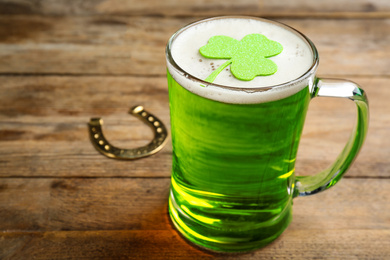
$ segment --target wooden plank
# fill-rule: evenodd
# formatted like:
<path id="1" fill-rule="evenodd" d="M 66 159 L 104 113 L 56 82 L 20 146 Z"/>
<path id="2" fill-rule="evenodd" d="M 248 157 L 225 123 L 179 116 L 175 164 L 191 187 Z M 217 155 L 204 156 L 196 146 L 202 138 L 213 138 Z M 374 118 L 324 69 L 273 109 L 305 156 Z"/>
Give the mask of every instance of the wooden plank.
<path id="1" fill-rule="evenodd" d="M 390 4 L 385 0 L 355 0 L 352 5 L 349 1 L 342 1 L 332 0 L 319 2 L 300 0 L 292 2 L 287 0 L 275 1 L 268 1 L 262 0 L 258 1 L 248 0 L 237 1 L 233 0 L 225 0 L 222 2 L 217 0 L 199 1 L 163 1 L 153 0 L 139 1 L 103 0 L 98 1 L 88 0 L 81 1 L 75 0 L 68 1 L 64 0 L 51 1 L 49 0 L 33 1 L 13 0 L 0 0 L 0 14 L 33 14 L 56 15 L 86 15 L 103 14 L 126 15 L 149 15 L 172 16 L 182 16 L 205 15 L 211 16 L 228 14 L 235 15 L 287 16 L 298 16 L 333 15 L 347 16 L 352 14 L 361 16 L 367 16 L 374 14 L 386 15 L 390 10 Z"/>
<path id="2" fill-rule="evenodd" d="M 201 251 L 189 245 L 174 230 L 167 216 L 167 199 L 170 179 L 101 179 L 38 179 L 34 178 L 20 179 L 7 178 L 0 180 L 0 227 L 4 231 L 0 233 L 0 259 L 26 259 L 111 258 L 119 257 L 165 259 L 177 258 L 226 257 Z M 308 258 L 327 258 L 331 259 L 364 258 L 382 259 L 390 253 L 390 206 L 388 202 L 390 187 L 389 181 L 370 179 L 345 179 L 328 191 L 310 197 L 294 199 L 293 221 L 281 237 L 266 248 L 245 255 L 233 255 L 233 259 L 251 259 L 281 257 L 297 259 Z M 367 195 L 367 190 L 375 190 L 375 196 Z"/>
<path id="3" fill-rule="evenodd" d="M 86 77 L 36 76 L 0 76 L 2 83 L 0 87 L 0 115 L 4 121 L 13 122 L 22 122 L 17 119 L 23 116 L 27 117 L 21 121 L 27 123 L 39 123 L 35 121 L 36 117 L 50 118 L 51 122 L 75 123 L 80 124 L 88 122 L 89 117 L 106 116 L 113 116 L 113 118 L 106 118 L 117 124 L 125 117 L 131 122 L 139 122 L 134 117 L 127 115 L 129 109 L 133 106 L 141 104 L 151 112 L 165 120 L 169 116 L 168 109 L 168 90 L 166 77 L 133 77 L 135 76 L 121 77 L 87 76 Z M 73 119 L 78 118 L 81 120 L 76 123 Z M 165 113 L 158 113 L 163 110 Z"/>
<path id="4" fill-rule="evenodd" d="M 73 230 L 82 231 L 105 230 L 170 230 L 171 226 L 167 211 L 168 197 L 170 182 L 170 178 L 21 178 L 0 178 L 0 230 L 11 232 L 28 231 L 61 231 Z M 339 230 L 342 234 L 344 230 L 390 230 L 390 205 L 387 200 L 390 194 L 390 181 L 378 179 L 344 179 L 330 190 L 313 196 L 294 199 L 293 221 L 288 229 L 295 230 Z M 370 190 L 376 192 L 371 196 L 366 193 Z"/>
<path id="5" fill-rule="evenodd" d="M 90 117 L 102 117 L 105 123 L 103 129 L 107 139 L 115 145 L 125 148 L 142 146 L 150 141 L 153 135 L 151 130 L 136 118 L 127 114 L 128 108 L 139 103 L 160 118 L 170 130 L 167 84 L 165 77 L 148 78 L 144 77 L 14 77 L 2 76 L 1 80 L 0 95 L 0 176 L 47 176 L 58 177 L 83 176 L 98 177 L 119 176 L 166 177 L 170 175 L 172 149 L 170 143 L 159 153 L 151 157 L 130 162 L 107 159 L 95 150 L 89 140 L 86 124 Z M 356 116 L 353 103 L 342 99 L 316 98 L 311 102 L 302 138 L 297 160 L 296 171 L 299 175 L 315 174 L 330 165 L 341 151 L 349 136 Z M 356 77 L 352 79 L 360 83 L 367 92 L 371 102 L 371 119 L 368 137 L 360 155 L 346 176 L 372 176 L 387 177 L 390 170 L 390 163 L 387 156 L 390 152 L 390 141 L 387 137 L 390 130 L 390 119 L 384 111 L 388 111 L 388 103 L 386 99 L 390 94 L 387 78 L 374 78 Z"/>
<path id="6" fill-rule="evenodd" d="M 164 52 L 166 43 L 171 35 L 177 30 L 191 21 L 199 19 L 201 17 L 185 18 L 136 17 L 99 16 L 84 17 L 1 16 L 0 23 L 0 73 L 11 74 L 23 73 L 93 75 L 99 74 L 110 75 L 164 75 L 166 70 Z M 390 19 L 367 20 L 363 19 L 342 20 L 330 19 L 278 19 L 305 33 L 317 45 L 321 59 L 319 73 L 336 76 L 345 75 L 369 75 L 374 76 L 389 75 L 390 59 L 390 33 L 386 33 L 390 27 Z"/>
<path id="7" fill-rule="evenodd" d="M 6 259 L 144 259 L 148 258 L 153 259 L 191 259 L 205 257 L 210 258 L 210 255 L 190 246 L 174 231 L 93 231 L 85 232 L 79 231 L 45 232 L 34 232 L 24 233 L 22 232 L 0 233 L 0 259 Z"/>
<path id="8" fill-rule="evenodd" d="M 252 252 L 241 254 L 220 254 L 207 251 L 191 246 L 173 230 L 165 231 L 70 231 L 44 232 L 6 232 L 0 233 L 0 257 L 5 260 L 12 259 L 165 259 L 235 259 L 311 259 L 386 259 L 390 253 L 390 230 L 384 230 L 309 230 L 287 230 L 276 241 L 264 248 Z"/>
<path id="9" fill-rule="evenodd" d="M 169 178 L 157 179 L 106 178 L 88 179 L 77 179 L 26 178 L 20 179 L 4 178 L 0 180 L 2 189 L 1 196 L 0 230 L 17 231 L 84 230 L 157 230 L 167 229 L 169 225 L 167 211 L 168 194 L 170 182 Z"/>

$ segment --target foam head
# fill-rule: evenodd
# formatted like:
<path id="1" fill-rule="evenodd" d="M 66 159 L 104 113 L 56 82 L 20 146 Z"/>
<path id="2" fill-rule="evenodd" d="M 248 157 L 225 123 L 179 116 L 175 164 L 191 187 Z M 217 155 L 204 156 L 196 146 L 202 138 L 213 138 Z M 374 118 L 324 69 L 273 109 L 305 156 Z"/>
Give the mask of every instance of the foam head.
<path id="1" fill-rule="evenodd" d="M 308 85 L 307 79 L 292 84 L 288 87 L 278 88 L 272 87 L 294 81 L 309 71 L 316 62 L 313 52 L 313 48 L 305 38 L 297 32 L 283 25 L 262 19 L 246 17 L 222 17 L 204 20 L 188 26 L 174 35 L 168 46 L 168 53 L 174 62 L 168 58 L 168 70 L 175 80 L 182 86 L 192 92 L 204 97 L 228 103 L 254 103 L 271 101 L 291 95 Z M 276 73 L 266 76 L 258 76 L 249 81 L 243 81 L 236 78 L 231 74 L 229 66 L 219 73 L 213 83 L 228 87 L 223 88 L 212 85 L 201 84 L 192 78 L 204 80 L 221 65 L 225 63 L 227 59 L 212 59 L 203 57 L 198 50 L 206 45 L 211 37 L 219 35 L 228 36 L 239 41 L 249 34 L 262 34 L 271 40 L 280 43 L 283 47 L 283 51 L 279 54 L 270 58 L 277 66 Z M 230 87 L 241 88 L 246 91 L 235 91 L 228 88 Z M 184 73 L 177 70 L 178 66 Z M 192 77 L 186 77 L 187 73 Z"/>

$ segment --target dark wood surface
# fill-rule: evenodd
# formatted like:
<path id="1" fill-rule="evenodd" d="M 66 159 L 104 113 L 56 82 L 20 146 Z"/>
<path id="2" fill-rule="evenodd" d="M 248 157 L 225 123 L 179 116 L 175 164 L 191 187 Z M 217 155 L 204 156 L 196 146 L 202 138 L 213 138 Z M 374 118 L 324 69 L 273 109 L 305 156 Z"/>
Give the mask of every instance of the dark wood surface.
<path id="1" fill-rule="evenodd" d="M 99 1 L 0 0 L 0 259 L 295 259 L 387 259 L 390 255 L 390 104 L 387 100 L 390 95 L 390 2 L 378 0 L 336 1 L 232 1 L 160 1 L 154 0 L 136 1 L 103 0 Z M 137 147 L 148 143 L 154 134 L 140 121 L 126 113 L 131 106 L 140 104 L 159 117 L 170 130 L 164 47 L 171 34 L 188 23 L 205 17 L 228 14 L 261 16 L 287 23 L 307 35 L 316 45 L 320 54 L 319 76 L 351 79 L 360 84 L 369 96 L 371 112 L 370 127 L 366 142 L 356 161 L 340 183 L 330 190 L 317 195 L 294 200 L 293 221 L 281 237 L 265 248 L 245 254 L 225 255 L 206 252 L 188 244 L 172 227 L 167 214 L 167 200 L 170 182 L 171 154 L 172 148 L 170 143 L 154 156 L 136 161 L 118 161 L 106 158 L 97 152 L 89 141 L 87 123 L 91 117 L 104 117 L 104 135 L 116 146 Z M 327 167 L 337 156 L 348 138 L 356 117 L 354 103 L 339 99 L 319 98 L 311 101 L 298 155 L 296 171 L 298 175 L 311 175 Z"/>

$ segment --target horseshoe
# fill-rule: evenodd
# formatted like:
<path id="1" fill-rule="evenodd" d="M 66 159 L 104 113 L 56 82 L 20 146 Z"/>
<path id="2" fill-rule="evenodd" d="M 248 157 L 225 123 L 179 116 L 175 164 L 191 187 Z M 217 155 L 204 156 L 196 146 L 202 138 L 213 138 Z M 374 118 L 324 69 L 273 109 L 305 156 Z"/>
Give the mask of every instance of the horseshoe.
<path id="1" fill-rule="evenodd" d="M 146 157 L 154 154 L 161 150 L 165 144 L 167 140 L 166 139 L 168 135 L 167 130 L 163 123 L 156 117 L 152 114 L 146 111 L 143 106 L 136 106 L 130 109 L 129 113 L 139 118 L 152 128 L 154 132 L 154 139 L 148 144 L 144 146 L 138 148 L 130 149 L 124 149 L 118 148 L 110 144 L 104 136 L 102 130 L 103 120 L 100 118 L 91 118 L 89 124 L 89 132 L 91 141 L 94 146 L 99 152 L 108 157 L 117 159 L 128 160 L 136 159 Z"/>

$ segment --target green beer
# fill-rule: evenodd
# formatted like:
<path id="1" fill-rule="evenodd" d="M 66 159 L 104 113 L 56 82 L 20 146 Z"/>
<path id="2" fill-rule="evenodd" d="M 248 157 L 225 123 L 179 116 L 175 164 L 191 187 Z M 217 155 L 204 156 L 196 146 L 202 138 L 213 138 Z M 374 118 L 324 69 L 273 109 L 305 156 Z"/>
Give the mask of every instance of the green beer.
<path id="1" fill-rule="evenodd" d="M 273 240 L 286 228 L 291 219 L 292 194 L 294 182 L 293 172 L 298 145 L 310 97 L 308 87 L 289 97 L 271 102 L 256 104 L 229 104 L 207 99 L 194 94 L 180 86 L 172 77 L 168 75 L 171 116 L 173 153 L 172 188 L 170 196 L 170 210 L 176 224 L 191 240 L 215 250 L 242 250 L 241 243 L 245 242 L 246 249 L 256 248 Z"/>
<path id="2" fill-rule="evenodd" d="M 295 160 L 309 102 L 316 93 L 313 89 L 318 59 L 315 48 L 309 40 L 289 27 L 257 18 L 231 17 L 221 17 L 198 22 L 188 26 L 176 33 L 170 40 L 167 47 L 168 80 L 173 156 L 171 187 L 169 202 L 169 212 L 173 223 L 184 236 L 197 245 L 216 251 L 235 252 L 252 250 L 266 245 L 278 237 L 288 227 L 292 217 L 292 201 L 294 196 L 312 194 L 334 185 L 346 169 L 333 174 L 337 167 L 333 167 L 324 179 L 322 186 L 314 187 L 313 180 L 298 182 L 295 173 Z M 275 39 L 283 45 L 283 52 L 272 59 L 278 65 L 278 71 L 272 76 L 260 76 L 250 81 L 240 81 L 231 76 L 229 68 L 221 70 L 213 84 L 203 80 L 226 61 L 208 60 L 199 54 L 199 48 L 207 43 L 209 36 L 222 34 L 239 39 L 252 32 L 263 34 L 271 39 Z M 361 130 L 363 137 L 351 153 L 347 148 L 342 155 L 349 153 L 353 155 L 343 159 L 348 167 L 361 145 L 365 132 Z M 305 187 L 313 187 L 310 191 Z"/>

